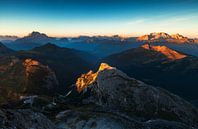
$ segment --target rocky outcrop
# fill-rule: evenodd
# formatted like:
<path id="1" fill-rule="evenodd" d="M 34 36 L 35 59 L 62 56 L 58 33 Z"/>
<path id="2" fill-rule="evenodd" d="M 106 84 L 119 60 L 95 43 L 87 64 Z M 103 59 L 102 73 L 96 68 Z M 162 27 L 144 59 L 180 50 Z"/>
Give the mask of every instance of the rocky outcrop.
<path id="1" fill-rule="evenodd" d="M 144 44 L 143 46 L 142 44 L 142 48 L 149 50 L 151 50 L 159 52 L 166 56 L 168 59 L 173 60 L 183 59 L 184 58 L 188 56 L 183 54 L 182 54 L 165 46 L 152 46 L 148 44 Z"/>
<path id="2" fill-rule="evenodd" d="M 56 129 L 55 125 L 47 118 L 43 115 L 41 113 L 37 113 L 27 109 L 9 110 L 7 109 L 5 110 L 0 110 L 0 128 L 3 129 Z"/>
<path id="3" fill-rule="evenodd" d="M 192 39 L 190 39 L 179 34 L 175 34 L 171 35 L 168 34 L 163 32 L 158 32 L 160 33 L 149 33 L 151 34 L 141 36 L 137 38 L 137 41 L 146 42 L 163 42 L 178 43 L 190 43 L 192 42 L 193 44 L 194 40 Z"/>
<path id="4" fill-rule="evenodd" d="M 198 124 L 198 110 L 193 106 L 181 98 L 167 91 L 160 88 L 155 88 L 133 78 L 128 77 L 125 73 L 113 67 L 111 67 L 106 64 L 101 66 L 103 68 L 96 72 L 97 73 L 93 73 L 94 76 L 97 75 L 97 77 L 94 77 L 94 80 L 88 80 L 92 83 L 83 83 L 84 89 L 81 89 L 83 94 L 89 94 L 83 101 L 84 104 L 88 104 L 93 103 L 101 107 L 104 111 L 115 112 L 121 112 L 125 114 L 130 117 L 134 116 L 154 120 L 159 119 L 167 121 L 173 121 L 186 124 L 186 125 L 198 127 L 197 122 Z M 86 74 L 81 77 L 81 82 L 86 82 L 86 78 L 82 79 Z M 77 88 L 81 86 L 78 82 Z M 88 73 L 88 76 L 92 76 L 91 73 Z"/>
<path id="5" fill-rule="evenodd" d="M 55 74 L 48 66 L 44 65 L 37 61 L 29 58 L 22 60 L 14 56 L 7 56 L 3 58 L 1 58 L 0 67 L 0 94 L 1 92 L 0 99 L 0 104 L 9 100 L 18 100 L 22 94 L 29 95 L 35 94 L 38 95 L 53 95 L 58 87 L 58 82 Z"/>
<path id="6" fill-rule="evenodd" d="M 56 89 L 58 85 L 58 81 L 57 81 L 55 73 L 47 66 L 43 65 L 37 61 L 35 60 L 29 59 L 25 59 L 23 63 L 25 70 L 26 81 L 27 85 L 30 88 L 26 90 L 28 91 L 37 93 L 40 92 L 39 89 L 43 91 L 45 90 L 49 92 L 50 91 L 52 91 Z M 40 87 L 36 87 L 37 84 Z M 42 91 L 41 94 L 43 94 Z"/>
<path id="7" fill-rule="evenodd" d="M 112 69 L 114 68 L 105 63 L 102 63 L 99 68 L 99 69 L 95 74 L 93 71 L 89 71 L 88 73 L 80 75 L 82 76 L 78 78 L 76 84 L 77 91 L 80 93 L 81 92 L 89 85 L 93 83 L 96 79 L 97 75 L 98 77 L 99 72 L 104 70 L 105 69 Z"/>
<path id="8" fill-rule="evenodd" d="M 193 129 L 193 128 L 189 126 L 182 123 L 178 122 L 163 120 L 157 119 L 159 120 L 152 120 L 138 121 L 134 118 L 130 118 L 123 116 L 120 114 L 115 114 L 100 112 L 79 111 L 77 111 L 67 110 L 58 114 L 56 120 L 57 118 L 56 126 L 61 129 L 92 129 L 90 128 L 99 129 Z"/>

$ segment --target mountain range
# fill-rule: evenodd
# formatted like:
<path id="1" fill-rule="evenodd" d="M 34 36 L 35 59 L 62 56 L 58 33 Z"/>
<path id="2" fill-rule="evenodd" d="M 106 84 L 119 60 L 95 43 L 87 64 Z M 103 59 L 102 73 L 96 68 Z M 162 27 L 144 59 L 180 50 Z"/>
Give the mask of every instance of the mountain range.
<path id="1" fill-rule="evenodd" d="M 187 37 L 182 36 L 184 35 L 176 34 L 170 35 L 166 33 L 162 32 L 158 32 L 160 33 L 149 33 L 151 34 L 141 36 L 137 38 L 137 41 L 143 42 L 147 42 L 152 43 L 150 42 L 157 43 L 167 42 L 170 43 L 176 43 L 180 44 L 185 43 L 197 43 L 197 40 L 195 39 L 191 39 Z"/>
<path id="2" fill-rule="evenodd" d="M 189 100 L 197 100 L 198 97 L 196 92 L 197 86 L 196 86 L 198 82 L 196 81 L 198 76 L 197 72 L 198 70 L 198 62 L 197 57 L 196 57 L 178 52 L 165 46 L 154 46 L 150 44 L 146 44 L 138 48 L 126 50 L 126 51 L 108 56 L 104 58 L 101 62 L 106 62 L 117 67 L 122 70 L 129 75 L 136 78 L 141 80 L 149 84 L 151 84 L 155 86 L 159 85 L 164 88 L 185 98 Z"/>
<path id="3" fill-rule="evenodd" d="M 39 47 L 38 47 L 28 51 L 22 51 L 14 52 L 1 58 L 0 59 L 0 82 L 1 90 L 5 99 L 6 98 L 16 98 L 12 96 L 16 96 L 23 94 L 44 94 L 49 95 L 49 94 L 65 92 L 68 88 L 68 85 L 71 85 L 78 76 L 83 72 L 93 67 L 94 61 L 96 58 L 88 53 L 72 49 L 65 48 L 61 48 L 55 45 L 49 43 Z"/>
<path id="4" fill-rule="evenodd" d="M 21 128 L 29 128 L 36 127 L 44 129 L 55 129 L 92 128 L 108 128 L 113 129 L 117 128 L 132 129 L 130 128 L 139 129 L 139 128 L 146 129 L 162 129 L 166 128 L 173 129 L 192 129 L 198 127 L 197 93 L 198 61 L 197 57 L 175 50 L 166 46 L 149 42 L 135 48 L 127 48 L 109 55 L 99 57 L 92 53 L 69 48 L 62 47 L 49 43 L 45 43 L 29 50 L 25 50 L 15 51 L 8 48 L 4 45 L 0 45 L 0 52 L 4 52 L 0 57 L 0 116 L 3 122 L 0 125 L 3 129 L 16 127 Z M 39 37 L 40 34 L 36 33 L 34 37 Z M 105 42 L 100 44 L 105 46 Z M 44 34 L 41 37 L 46 38 Z M 84 44 L 93 44 L 89 42 Z M 39 122 L 35 122 L 38 118 Z"/>
<path id="5" fill-rule="evenodd" d="M 14 41 L 20 37 L 14 36 L 4 35 L 0 35 L 0 42 L 8 43 Z"/>
<path id="6" fill-rule="evenodd" d="M 139 47 L 145 43 L 153 43 L 153 45 L 163 45 L 168 47 L 191 55 L 198 56 L 198 43 L 197 45 L 198 40 L 185 37 L 179 34 L 172 35 L 162 32 L 157 33 L 153 33 L 138 37 L 131 37 L 125 38 L 117 35 L 111 36 L 82 36 L 76 37 L 70 38 L 72 37 L 66 37 L 60 38 L 47 36 L 46 34 L 41 33 L 34 31 L 33 32 L 26 36 L 22 38 L 19 38 L 11 42 L 6 42 L 2 41 L 3 44 L 10 48 L 14 50 L 30 50 L 36 47 L 38 47 L 47 43 L 50 43 L 55 44 L 60 47 L 70 48 L 88 52 L 98 57 L 102 58 L 106 56 L 124 51 L 128 49 L 134 48 L 138 48 Z"/>

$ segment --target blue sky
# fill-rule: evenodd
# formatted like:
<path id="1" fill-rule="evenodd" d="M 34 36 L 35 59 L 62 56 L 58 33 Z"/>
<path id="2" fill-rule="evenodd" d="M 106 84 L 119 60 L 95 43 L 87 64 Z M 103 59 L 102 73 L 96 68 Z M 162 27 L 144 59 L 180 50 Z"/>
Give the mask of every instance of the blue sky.
<path id="1" fill-rule="evenodd" d="M 47 34 L 53 36 L 66 36 L 89 35 L 111 35 L 118 34 L 124 36 L 137 36 L 152 32 L 156 32 L 179 33 L 192 37 L 198 37 L 198 0 L 126 0 L 0 0 L 0 35 L 15 35 L 22 36 L 26 35 L 32 31 L 39 31 Z"/>

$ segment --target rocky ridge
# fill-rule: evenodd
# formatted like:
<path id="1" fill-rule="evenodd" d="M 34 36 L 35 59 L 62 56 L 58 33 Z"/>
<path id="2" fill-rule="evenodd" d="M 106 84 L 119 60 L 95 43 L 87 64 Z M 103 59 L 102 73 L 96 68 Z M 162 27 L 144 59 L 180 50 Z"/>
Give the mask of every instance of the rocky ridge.
<path id="1" fill-rule="evenodd" d="M 158 122 L 161 121 L 162 123 L 165 121 L 170 124 L 172 121 L 178 122 L 181 124 L 173 124 L 176 125 L 183 125 L 193 127 L 197 127 L 198 119 L 197 120 L 198 111 L 196 108 L 186 101 L 176 95 L 172 94 L 165 90 L 160 88 L 155 88 L 133 78 L 128 77 L 126 74 L 119 70 L 106 64 L 101 64 L 102 69 L 99 68 L 99 70 L 91 76 L 91 72 L 80 77 L 80 81 L 76 86 L 81 88 L 81 92 L 84 94 L 88 94 L 83 101 L 84 104 L 88 104 L 93 103 L 101 107 L 103 111 L 110 112 L 118 112 L 126 115 L 130 118 L 138 117 L 145 120 L 149 119 L 153 126 L 156 124 L 160 127 Z M 91 77 L 97 75 L 97 77 L 92 78 L 95 80 L 88 80 L 92 83 L 86 83 L 87 78 L 91 79 Z M 80 83 L 82 81 L 82 86 Z"/>
<path id="2" fill-rule="evenodd" d="M 159 52 L 160 52 L 165 55 L 168 59 L 172 60 L 176 60 L 181 59 L 187 57 L 187 55 L 182 54 L 165 46 L 152 46 L 148 44 L 145 44 L 141 46 L 143 48 L 149 50 L 153 50 Z"/>
<path id="3" fill-rule="evenodd" d="M 189 39 L 188 37 L 184 37 L 183 35 L 177 34 L 170 35 L 166 33 L 162 32 L 158 32 L 160 33 L 152 33 L 141 36 L 136 39 L 137 41 L 144 42 L 163 42 L 178 43 L 196 43 L 197 41 L 193 39 Z"/>

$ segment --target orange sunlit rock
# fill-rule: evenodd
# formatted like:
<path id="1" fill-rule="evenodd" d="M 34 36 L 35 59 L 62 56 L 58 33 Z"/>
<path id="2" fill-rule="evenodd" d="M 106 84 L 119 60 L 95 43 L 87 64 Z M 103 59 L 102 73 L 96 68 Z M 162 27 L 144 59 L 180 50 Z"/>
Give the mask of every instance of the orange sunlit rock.
<path id="1" fill-rule="evenodd" d="M 178 44 L 183 43 L 187 43 L 191 42 L 189 38 L 185 37 L 182 35 L 178 34 L 170 35 L 166 33 L 162 32 L 158 32 L 160 33 L 152 33 L 138 37 L 137 40 L 138 41 L 153 42 L 161 42 L 176 43 L 180 43 Z"/>
<path id="2" fill-rule="evenodd" d="M 33 70 L 33 67 L 39 65 L 39 62 L 31 59 L 25 59 L 23 64 L 24 64 L 26 75 L 28 77 L 30 72 Z"/>
<path id="3" fill-rule="evenodd" d="M 149 44 L 145 44 L 141 46 L 143 47 L 142 48 L 149 50 L 153 50 L 159 52 L 160 52 L 165 55 L 168 59 L 172 60 L 176 60 L 181 59 L 187 57 L 187 55 L 182 54 L 169 48 L 165 46 L 150 46 Z"/>
<path id="4" fill-rule="evenodd" d="M 97 72 L 94 73 L 93 71 L 89 71 L 88 73 L 83 74 L 77 79 L 76 84 L 77 90 L 79 93 L 83 91 L 87 86 L 93 83 L 96 79 L 98 75 L 98 73 L 104 70 L 109 69 L 114 69 L 114 67 L 112 67 L 105 63 L 101 63 L 101 64 Z"/>

